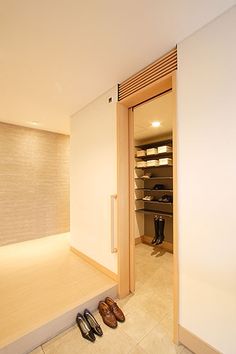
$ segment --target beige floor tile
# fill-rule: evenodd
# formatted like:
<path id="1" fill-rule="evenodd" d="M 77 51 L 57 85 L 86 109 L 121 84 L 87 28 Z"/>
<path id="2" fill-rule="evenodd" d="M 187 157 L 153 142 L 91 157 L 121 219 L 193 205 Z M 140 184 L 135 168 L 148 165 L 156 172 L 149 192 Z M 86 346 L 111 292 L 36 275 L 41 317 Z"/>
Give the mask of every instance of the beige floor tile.
<path id="1" fill-rule="evenodd" d="M 131 349 L 135 347 L 136 343 L 118 327 L 117 329 L 112 329 L 108 328 L 104 333 L 103 337 L 97 339 L 94 346 L 94 351 L 83 351 L 83 354 L 95 354 L 93 353 L 100 354 L 126 354 L 130 353 Z"/>
<path id="2" fill-rule="evenodd" d="M 148 354 L 147 352 L 142 349 L 139 345 L 135 345 L 137 346 L 133 347 L 129 353 L 130 354 Z"/>
<path id="3" fill-rule="evenodd" d="M 174 345 L 173 343 L 160 326 L 161 325 L 157 325 L 156 327 L 139 342 L 139 346 L 143 349 L 149 354 L 178 354 L 182 353 L 183 347 Z"/>
<path id="4" fill-rule="evenodd" d="M 102 327 L 104 335 L 101 337 L 96 336 L 96 341 L 92 343 L 84 339 L 81 335 L 79 330 L 76 326 L 54 338 L 50 341 L 43 345 L 43 350 L 45 354 L 108 354 L 127 354 L 135 347 L 136 343 L 118 327 L 117 329 L 112 329 L 102 324 Z"/>
<path id="5" fill-rule="evenodd" d="M 123 324 L 121 329 L 136 341 L 139 340 L 149 332 L 153 325 L 155 325 L 160 322 L 163 332 L 172 340 L 172 328 L 173 322 L 172 318 L 173 310 L 173 276 L 172 271 L 173 261 L 173 257 L 170 253 L 165 253 L 160 257 L 152 256 L 152 248 L 143 244 L 138 247 L 136 254 L 136 266 L 137 274 L 136 291 L 135 295 L 130 295 L 126 298 L 119 301 L 119 305 L 123 310 L 126 316 L 126 323 Z"/>
<path id="6" fill-rule="evenodd" d="M 194 354 L 194 353 L 185 347 L 183 347 L 183 352 L 182 350 L 181 354 Z"/>
<path id="7" fill-rule="evenodd" d="M 39 347 L 35 349 L 31 352 L 28 354 L 44 354 L 44 353 L 41 347 Z"/>
<path id="8" fill-rule="evenodd" d="M 80 332 L 76 326 L 72 327 L 68 330 L 57 336 L 46 343 L 42 345 L 43 350 L 45 354 L 74 354 L 81 353 L 83 349 L 86 345 L 85 341 L 81 336 Z M 93 343 L 90 344 L 93 345 Z"/>
<path id="9" fill-rule="evenodd" d="M 128 296 L 122 299 L 120 299 L 117 301 L 118 305 L 122 308 L 123 312 L 125 311 L 125 307 L 126 309 L 129 303 L 133 298 L 137 296 L 135 293 L 135 295 L 133 294 L 129 294 Z"/>
<path id="10" fill-rule="evenodd" d="M 147 245 L 141 244 L 136 247 L 137 278 L 135 295 L 130 295 L 123 299 L 118 301 L 118 304 L 124 312 L 126 317 L 126 322 L 118 324 L 118 328 L 114 330 L 109 328 L 104 324 L 98 310 L 93 314 L 103 329 L 104 335 L 102 338 L 97 338 L 95 343 L 91 343 L 82 338 L 79 329 L 75 326 L 43 345 L 45 354 L 100 354 L 166 354 L 181 353 L 185 350 L 183 346 L 176 347 L 172 342 L 172 328 L 173 322 L 172 318 L 173 308 L 172 267 L 172 255 L 168 253 L 164 253 L 160 255 Z M 191 354 L 187 352 L 184 354 Z"/>
<path id="11" fill-rule="evenodd" d="M 122 309 L 125 315 L 126 315 L 131 312 L 133 312 L 136 308 L 140 308 L 143 302 L 145 303 L 147 299 L 145 297 L 143 294 L 139 294 L 137 293 L 134 295 L 132 294 L 127 297 L 124 299 L 118 301 L 118 304 Z"/>
<path id="12" fill-rule="evenodd" d="M 126 315 L 126 321 L 120 325 L 122 330 L 123 331 L 128 335 L 136 342 L 140 341 L 144 336 L 152 330 L 158 322 L 146 311 L 143 310 L 138 307 Z"/>
<path id="13" fill-rule="evenodd" d="M 173 305 L 172 300 L 165 298 L 166 297 L 163 298 L 158 295 L 154 294 L 152 296 L 148 296 L 141 294 L 137 294 L 129 299 L 126 303 L 124 302 L 123 301 L 123 306 L 121 305 L 122 309 L 123 309 L 125 314 L 127 315 L 131 313 L 136 311 L 136 309 L 139 309 L 145 312 L 150 317 L 154 320 L 158 322 L 168 315 L 170 316 L 172 314 L 173 310 Z"/>
<path id="14" fill-rule="evenodd" d="M 138 283 L 136 289 L 136 294 L 142 294 L 151 296 L 155 295 L 155 294 L 160 296 L 161 297 L 173 297 L 173 278 L 172 274 L 162 269 L 161 270 L 155 271 L 151 276 L 147 277 L 144 275 L 142 280 L 139 285 Z"/>
<path id="15" fill-rule="evenodd" d="M 159 322 L 164 317 L 169 314 L 171 314 L 173 305 L 172 304 L 172 300 L 154 293 L 150 296 L 144 293 L 142 294 L 137 293 L 136 295 L 130 296 L 126 299 L 119 302 L 119 305 L 123 310 L 126 316 L 130 313 L 135 312 L 137 308 L 145 312 L 151 317 L 155 320 Z"/>
<path id="16" fill-rule="evenodd" d="M 160 321 L 160 325 L 169 337 L 171 340 L 173 337 L 173 314 L 169 314 L 167 315 Z"/>
<path id="17" fill-rule="evenodd" d="M 143 309 L 149 313 L 152 317 L 158 321 L 161 321 L 165 316 L 170 315 L 173 311 L 173 304 L 172 299 L 166 298 L 158 295 L 153 295 L 152 297 L 147 299 L 147 300 L 142 306 Z"/>

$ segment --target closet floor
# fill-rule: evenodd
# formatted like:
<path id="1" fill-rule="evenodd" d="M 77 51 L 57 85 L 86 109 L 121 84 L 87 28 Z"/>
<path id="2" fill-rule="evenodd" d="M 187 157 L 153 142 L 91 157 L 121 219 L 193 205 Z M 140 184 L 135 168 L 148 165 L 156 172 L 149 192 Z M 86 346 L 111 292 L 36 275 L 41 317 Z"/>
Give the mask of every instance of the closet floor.
<path id="1" fill-rule="evenodd" d="M 173 309 L 172 300 L 172 280 L 173 258 L 172 254 L 166 253 L 153 252 L 153 248 L 144 244 L 140 244 L 136 246 L 136 293 L 118 301 L 126 316 L 126 321 L 118 325 L 117 329 L 111 329 L 102 323 L 100 316 L 96 311 L 94 315 L 103 328 L 104 334 L 102 338 L 97 337 L 95 343 L 91 343 L 82 338 L 79 330 L 76 325 L 43 345 L 30 354 L 77 354 L 81 353 L 86 354 L 108 354 L 112 353 L 117 354 L 173 354 L 175 353 L 188 354 L 192 353 L 182 345 L 177 346 L 172 343 L 172 315 Z"/>
<path id="2" fill-rule="evenodd" d="M 114 281 L 71 252 L 69 245 L 68 234 L 62 234 L 0 247 L 0 292 L 1 296 L 0 307 L 0 348 L 3 347 L 54 319 L 64 314 L 116 285 Z"/>

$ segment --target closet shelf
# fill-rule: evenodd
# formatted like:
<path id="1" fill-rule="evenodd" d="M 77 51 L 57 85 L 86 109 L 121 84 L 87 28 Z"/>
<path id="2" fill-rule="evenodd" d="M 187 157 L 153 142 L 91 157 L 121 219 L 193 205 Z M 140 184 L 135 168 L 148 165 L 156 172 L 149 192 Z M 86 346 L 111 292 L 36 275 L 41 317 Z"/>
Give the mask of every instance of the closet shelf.
<path id="1" fill-rule="evenodd" d="M 135 199 L 135 201 L 140 201 L 156 204 L 170 205 L 174 204 L 171 202 L 161 202 L 154 200 L 150 201 L 146 200 L 144 200 L 140 198 L 141 199 Z"/>
<path id="2" fill-rule="evenodd" d="M 135 169 L 142 169 L 140 170 L 147 169 L 159 168 L 164 167 L 173 167 L 173 165 L 167 164 L 164 165 L 154 166 L 138 167 L 135 167 Z"/>
<path id="3" fill-rule="evenodd" d="M 140 213 L 153 215 L 157 215 L 173 218 L 173 215 L 174 214 L 165 212 L 152 210 L 146 209 L 138 209 L 136 210 L 135 211 L 135 212 Z"/>
<path id="4" fill-rule="evenodd" d="M 137 145 L 134 147 L 144 149 L 155 147 L 156 147 L 164 145 L 172 146 L 172 139 L 165 139 L 167 140 L 162 140 L 157 142 L 149 143 Z"/>
<path id="5" fill-rule="evenodd" d="M 151 189 L 145 188 L 135 188 L 135 191 L 151 191 Z"/>
<path id="6" fill-rule="evenodd" d="M 140 180 L 140 179 L 145 181 L 154 180 L 162 180 L 167 179 L 171 180 L 174 178 L 171 176 L 159 176 L 155 177 L 146 178 L 140 177 L 135 177 L 135 180 Z"/>
<path id="7" fill-rule="evenodd" d="M 141 188 L 135 188 L 135 191 L 138 190 L 153 192 L 173 192 L 173 189 L 155 189 Z"/>

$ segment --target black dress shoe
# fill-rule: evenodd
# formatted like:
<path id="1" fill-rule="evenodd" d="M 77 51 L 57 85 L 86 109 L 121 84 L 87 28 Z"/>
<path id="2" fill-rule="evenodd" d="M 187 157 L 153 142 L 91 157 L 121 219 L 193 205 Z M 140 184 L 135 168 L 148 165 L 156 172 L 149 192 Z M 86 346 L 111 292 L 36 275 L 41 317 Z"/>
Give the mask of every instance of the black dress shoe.
<path id="1" fill-rule="evenodd" d="M 103 332 L 100 326 L 92 314 L 88 309 L 85 309 L 84 314 L 84 316 L 86 320 L 90 326 L 93 332 L 99 336 L 102 336 L 103 334 Z"/>
<path id="2" fill-rule="evenodd" d="M 77 324 L 80 330 L 83 337 L 88 340 L 92 342 L 96 341 L 94 340 L 96 339 L 94 334 L 88 323 L 86 321 L 82 314 L 78 313 L 76 319 Z"/>
<path id="3" fill-rule="evenodd" d="M 171 203 L 173 202 L 173 197 L 170 195 L 165 194 L 157 200 L 160 202 L 169 203 Z"/>
<path id="4" fill-rule="evenodd" d="M 155 184 L 155 187 L 154 185 L 153 190 L 163 190 L 164 189 L 164 185 L 162 184 Z"/>

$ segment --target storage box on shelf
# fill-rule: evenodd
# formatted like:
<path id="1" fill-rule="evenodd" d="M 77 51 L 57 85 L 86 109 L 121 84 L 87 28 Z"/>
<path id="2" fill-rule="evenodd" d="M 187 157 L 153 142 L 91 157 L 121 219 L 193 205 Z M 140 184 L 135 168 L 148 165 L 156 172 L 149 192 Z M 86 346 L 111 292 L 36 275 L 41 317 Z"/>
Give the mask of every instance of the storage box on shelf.
<path id="1" fill-rule="evenodd" d="M 170 158 L 162 158 L 160 159 L 159 160 L 159 166 L 168 165 L 172 165 L 172 159 Z"/>
<path id="2" fill-rule="evenodd" d="M 147 161 L 146 162 L 146 167 L 154 167 L 159 166 L 159 161 L 157 160 L 149 160 Z"/>
<path id="3" fill-rule="evenodd" d="M 147 167 L 147 165 L 146 161 L 137 161 L 136 164 L 136 168 L 143 168 Z"/>
<path id="4" fill-rule="evenodd" d="M 158 154 L 158 149 L 156 148 L 150 148 L 146 150 L 146 154 L 147 156 L 151 155 L 155 155 Z"/>
<path id="5" fill-rule="evenodd" d="M 137 150 L 136 155 L 138 157 L 145 157 L 146 155 L 146 151 L 144 150 Z"/>
<path id="6" fill-rule="evenodd" d="M 158 149 L 158 154 L 167 153 L 171 153 L 172 151 L 172 147 L 167 145 L 162 145 L 164 146 L 159 146 Z"/>

